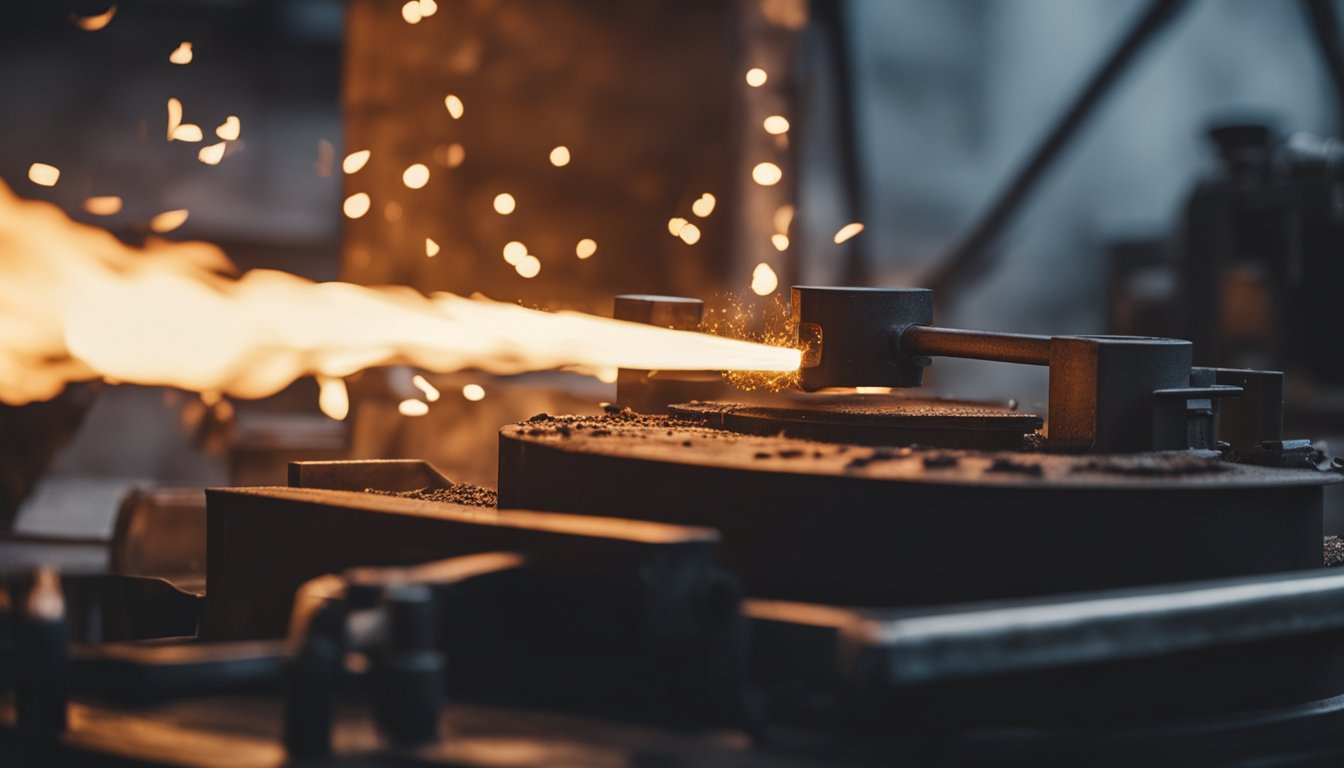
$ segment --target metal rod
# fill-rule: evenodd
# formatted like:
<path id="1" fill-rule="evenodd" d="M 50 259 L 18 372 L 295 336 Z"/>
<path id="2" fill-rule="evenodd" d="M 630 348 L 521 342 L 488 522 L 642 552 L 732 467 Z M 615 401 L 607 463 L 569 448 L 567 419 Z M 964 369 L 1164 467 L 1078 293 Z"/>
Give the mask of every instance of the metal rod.
<path id="1" fill-rule="evenodd" d="M 902 354 L 916 356 L 942 356 L 1033 365 L 1049 366 L 1051 338 L 1047 336 L 954 329 L 917 325 L 906 326 L 899 336 L 899 348 Z"/>
<path id="2" fill-rule="evenodd" d="M 957 277 L 975 268 L 983 267 L 986 252 L 1056 158 L 1061 153 L 1124 71 L 1151 40 L 1174 19 L 1187 4 L 1187 0 L 1153 0 L 1147 9 L 1048 132 L 972 230 L 920 284 L 938 291 L 946 290 Z"/>

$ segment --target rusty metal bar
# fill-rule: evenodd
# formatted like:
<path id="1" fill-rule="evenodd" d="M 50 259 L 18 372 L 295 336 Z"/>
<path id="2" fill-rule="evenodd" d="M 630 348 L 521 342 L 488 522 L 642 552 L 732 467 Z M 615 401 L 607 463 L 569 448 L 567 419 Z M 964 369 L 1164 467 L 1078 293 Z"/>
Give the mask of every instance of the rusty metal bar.
<path id="1" fill-rule="evenodd" d="M 944 328 L 911 324 L 901 331 L 899 341 L 899 348 L 903 354 L 917 356 L 944 356 L 1042 366 L 1049 366 L 1050 360 L 1051 338 L 1047 336 Z"/>

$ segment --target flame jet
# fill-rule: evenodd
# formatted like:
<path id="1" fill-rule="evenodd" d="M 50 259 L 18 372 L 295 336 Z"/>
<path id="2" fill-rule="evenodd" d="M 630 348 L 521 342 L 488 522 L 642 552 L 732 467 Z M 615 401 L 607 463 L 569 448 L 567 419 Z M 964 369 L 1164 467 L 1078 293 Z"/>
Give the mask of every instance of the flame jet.
<path id="1" fill-rule="evenodd" d="M 406 287 L 367 287 L 344 283 L 319 283 L 274 270 L 253 270 L 239 276 L 221 249 L 207 243 L 152 240 L 142 248 L 127 246 L 102 229 L 73 221 L 54 205 L 20 199 L 0 181 L 0 401 L 17 404 L 52 398 L 70 382 L 101 379 L 255 398 L 274 394 L 301 376 L 342 377 L 372 366 L 406 364 L 437 372 L 474 368 L 501 374 L 560 368 L 588 371 L 605 368 L 793 371 L 800 365 L 800 351 L 702 334 L 669 330 L 575 312 L 544 312 L 486 299 L 438 293 L 426 296 Z"/>

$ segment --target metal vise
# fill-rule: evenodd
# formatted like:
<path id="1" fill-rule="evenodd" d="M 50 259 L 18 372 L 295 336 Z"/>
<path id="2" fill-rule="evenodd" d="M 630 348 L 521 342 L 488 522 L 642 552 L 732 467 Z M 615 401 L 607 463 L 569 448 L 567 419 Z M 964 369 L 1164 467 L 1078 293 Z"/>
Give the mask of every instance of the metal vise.
<path id="1" fill-rule="evenodd" d="M 1254 394 L 1223 418 L 1223 431 L 1249 446 L 1257 442 L 1282 439 L 1282 372 L 1192 367 L 1192 343 L 1186 340 L 1125 336 L 1043 336 L 933 327 L 933 292 L 927 289 L 794 286 L 792 290 L 792 309 L 803 357 L 800 386 L 808 392 L 826 387 L 877 386 L 920 387 L 923 370 L 935 355 L 1043 366 L 1049 366 L 1049 445 L 1055 448 L 1109 452 L 1213 448 L 1217 439 L 1219 399 Z"/>

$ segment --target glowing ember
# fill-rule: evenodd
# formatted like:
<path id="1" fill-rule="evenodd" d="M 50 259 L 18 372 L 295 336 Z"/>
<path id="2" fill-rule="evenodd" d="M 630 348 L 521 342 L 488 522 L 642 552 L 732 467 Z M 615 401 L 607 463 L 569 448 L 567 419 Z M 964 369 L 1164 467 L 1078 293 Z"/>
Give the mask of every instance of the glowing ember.
<path id="1" fill-rule="evenodd" d="M 758 184 L 764 186 L 772 186 L 778 183 L 782 178 L 782 171 L 776 164 L 769 162 L 763 162 L 756 165 L 752 171 L 752 178 Z"/>
<path id="2" fill-rule="evenodd" d="M 408 0 L 402 7 L 401 12 L 403 19 L 409 24 L 417 24 L 423 19 L 423 10 L 419 0 Z"/>
<path id="3" fill-rule="evenodd" d="M 50 187 L 54 186 L 58 181 L 60 174 L 60 170 L 55 166 L 43 163 L 32 163 L 28 171 L 28 177 L 30 181 L 41 186 Z"/>
<path id="4" fill-rule="evenodd" d="M 553 148 L 549 155 L 549 159 L 552 164 L 557 167 L 562 167 L 568 165 L 571 159 L 570 151 L 564 145 Z"/>
<path id="5" fill-rule="evenodd" d="M 348 392 L 343 380 L 339 378 L 319 376 L 317 380 L 319 387 L 318 405 L 322 413 L 335 420 L 344 420 L 349 414 L 349 401 Z"/>
<path id="6" fill-rule="evenodd" d="M 678 237 L 684 242 L 689 245 L 693 245 L 699 241 L 701 237 L 701 231 L 695 224 L 687 223 L 678 233 Z"/>
<path id="7" fill-rule="evenodd" d="M 787 250 L 790 242 L 788 236 L 783 234 L 775 234 L 771 236 L 771 241 L 776 250 L 782 252 Z"/>
<path id="8" fill-rule="evenodd" d="M 568 312 L 544 312 L 509 303 L 439 294 L 427 297 L 403 287 L 373 288 L 342 283 L 318 283 L 272 270 L 253 270 L 237 278 L 222 251 L 208 244 L 151 239 L 146 247 L 129 247 L 104 230 L 72 221 L 53 204 L 20 200 L 0 184 L 0 308 L 0 401 L 16 404 L 52 398 L 71 382 L 101 379 L 250 398 L 273 395 L 303 375 L 342 378 L 372 366 L 405 365 L 440 373 L 472 368 L 499 375 L 570 367 L 589 372 L 618 367 L 652 370 L 795 370 L 800 364 L 800 351 Z"/>
<path id="9" fill-rule="evenodd" d="M 541 264 L 538 258 L 530 254 L 523 256 L 515 266 L 515 271 L 521 276 L 526 279 L 535 278 L 539 273 L 541 268 Z"/>
<path id="10" fill-rule="evenodd" d="M 778 115 L 771 115 L 763 120 L 763 127 L 766 132 L 772 135 L 779 135 L 787 133 L 790 128 L 790 123 L 785 117 Z"/>
<path id="11" fill-rule="evenodd" d="M 483 387 L 477 384 L 467 384 L 462 389 L 462 394 L 465 399 L 473 402 L 482 400 L 485 396 L 485 391 Z"/>
<path id="12" fill-rule="evenodd" d="M 752 87 L 761 87 L 767 82 L 768 76 L 767 72 L 760 68 L 752 68 L 747 71 L 745 75 L 745 79 L 748 85 Z"/>
<path id="13" fill-rule="evenodd" d="M 189 213 L 188 209 L 177 209 L 159 213 L 150 220 L 149 225 L 150 230 L 156 233 L 162 234 L 170 232 L 182 226 L 188 218 Z"/>
<path id="14" fill-rule="evenodd" d="M 716 204 L 716 198 L 710 193 L 706 192 L 693 203 L 691 207 L 693 214 L 701 218 L 708 217 L 714 209 Z"/>
<path id="15" fill-rule="evenodd" d="M 677 237 L 685 226 L 689 223 L 687 219 L 679 217 L 674 217 L 668 220 L 668 231 L 672 236 Z"/>
<path id="16" fill-rule="evenodd" d="M 859 234 L 864 230 L 864 224 L 857 222 L 846 224 L 846 225 L 836 232 L 833 239 L 836 244 L 841 244 Z"/>
<path id="17" fill-rule="evenodd" d="M 791 205 L 783 205 L 776 209 L 773 217 L 773 221 L 776 231 L 781 234 L 787 234 L 794 215 L 794 207 Z"/>
<path id="18" fill-rule="evenodd" d="M 459 143 L 454 143 L 448 146 L 446 160 L 448 167 L 455 168 L 461 165 L 465 159 L 465 148 Z"/>
<path id="19" fill-rule="evenodd" d="M 412 377 L 412 384 L 422 392 L 428 402 L 436 402 L 441 396 L 439 390 L 420 374 L 417 374 Z"/>
<path id="20" fill-rule="evenodd" d="M 778 286 L 778 278 L 773 269 L 766 263 L 762 262 L 756 266 L 753 272 L 751 287 L 752 291 L 758 295 L 765 296 L 774 292 Z"/>
<path id="21" fill-rule="evenodd" d="M 225 140 L 236 140 L 240 137 L 241 127 L 240 120 L 237 116 L 231 115 L 226 118 L 224 123 L 215 128 L 215 132 L 218 137 Z"/>
<path id="22" fill-rule="evenodd" d="M 597 244 L 594 239 L 584 238 L 577 243 L 576 248 L 576 256 L 581 260 L 585 260 L 593 256 L 597 250 Z"/>
<path id="23" fill-rule="evenodd" d="M 219 142 L 201 148 L 198 153 L 198 159 L 203 163 L 209 165 L 216 165 L 223 159 L 226 147 L 226 142 Z"/>
<path id="24" fill-rule="evenodd" d="M 361 170 L 369 160 L 371 155 L 371 151 L 366 149 L 350 153 L 344 159 L 342 163 L 342 169 L 345 174 L 354 174 Z"/>
<path id="25" fill-rule="evenodd" d="M 430 258 L 437 256 L 441 249 L 438 243 L 432 239 L 427 237 L 425 240 L 425 246 L 426 256 Z"/>
<path id="26" fill-rule="evenodd" d="M 344 200 L 343 209 L 344 215 L 351 219 L 358 219 L 367 214 L 371 206 L 371 201 L 369 195 L 363 192 L 359 192 L 351 195 Z"/>
<path id="27" fill-rule="evenodd" d="M 400 402 L 398 406 L 399 413 L 405 416 L 412 417 L 416 417 L 426 415 L 429 411 L 429 407 L 425 402 L 415 399 L 407 399 Z"/>
<path id="28" fill-rule="evenodd" d="M 117 5 L 112 3 L 106 11 L 101 14 L 85 17 L 81 17 L 71 16 L 72 22 L 81 29 L 87 31 L 97 31 L 106 27 L 112 20 L 117 10 Z"/>
<path id="29" fill-rule="evenodd" d="M 84 202 L 83 208 L 92 215 L 105 216 L 115 215 L 120 212 L 123 206 L 123 200 L 118 196 L 113 195 L 109 196 L 96 196 L 87 198 Z"/>
<path id="30" fill-rule="evenodd" d="M 174 64 L 181 65 L 189 64 L 193 60 L 192 43 L 184 41 L 173 51 L 169 54 L 169 61 Z"/>
<path id="31" fill-rule="evenodd" d="M 166 136 L 169 141 L 173 140 L 174 133 L 181 123 L 182 113 L 182 103 L 176 98 L 169 98 L 167 102 L 167 132 Z"/>
<path id="32" fill-rule="evenodd" d="M 503 247 L 502 255 L 505 261 L 512 266 L 517 266 L 527 254 L 527 249 L 526 245 L 518 241 L 511 241 Z"/>
<path id="33" fill-rule="evenodd" d="M 493 203 L 494 210 L 501 215 L 507 215 L 512 213 L 516 208 L 516 202 L 513 196 L 508 193 L 500 193 L 494 198 Z"/>
<path id="34" fill-rule="evenodd" d="M 402 175 L 403 184 L 410 189 L 419 189 L 424 187 L 428 182 L 430 173 L 428 168 L 425 164 L 416 163 L 406 168 Z"/>
<path id="35" fill-rule="evenodd" d="M 188 123 L 184 123 L 177 126 L 172 132 L 170 140 L 193 143 L 202 141 L 204 137 L 203 130 L 197 125 Z"/>
<path id="36" fill-rule="evenodd" d="M 445 105 L 450 115 L 454 120 L 459 119 L 464 115 L 464 105 L 461 99 L 455 95 L 451 94 L 445 97 Z"/>
<path id="37" fill-rule="evenodd" d="M 859 386 L 854 388 L 857 394 L 890 394 L 894 390 L 890 387 L 880 386 Z"/>

